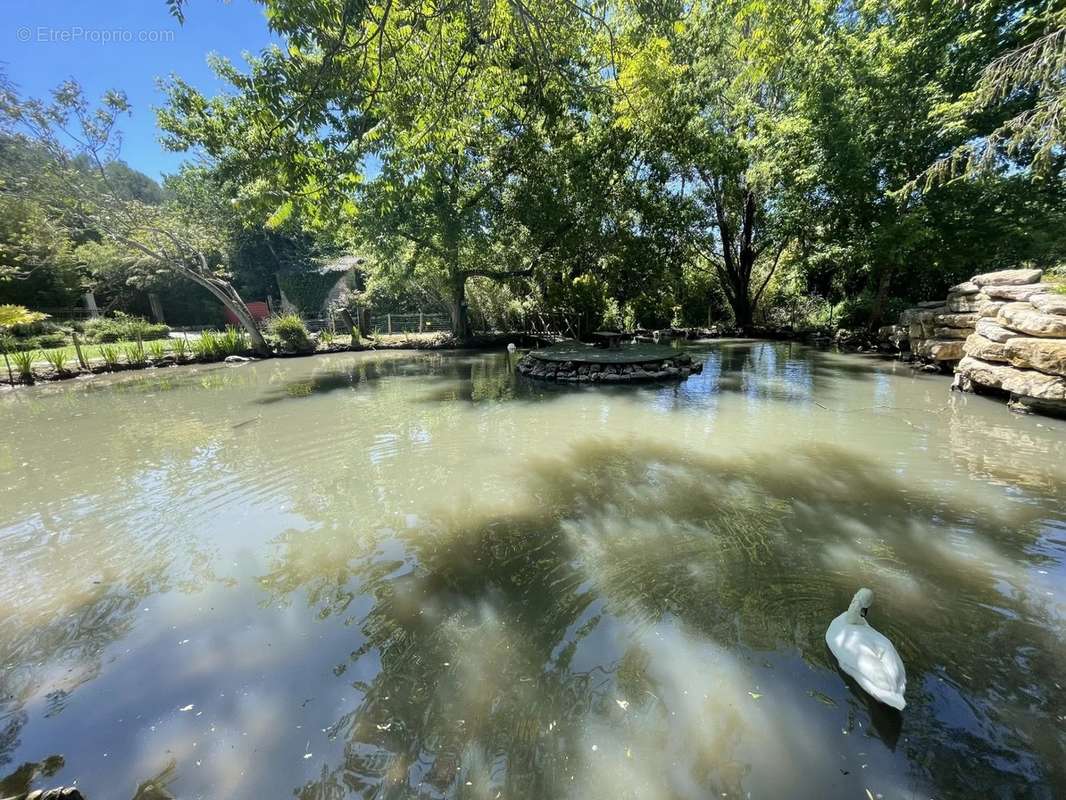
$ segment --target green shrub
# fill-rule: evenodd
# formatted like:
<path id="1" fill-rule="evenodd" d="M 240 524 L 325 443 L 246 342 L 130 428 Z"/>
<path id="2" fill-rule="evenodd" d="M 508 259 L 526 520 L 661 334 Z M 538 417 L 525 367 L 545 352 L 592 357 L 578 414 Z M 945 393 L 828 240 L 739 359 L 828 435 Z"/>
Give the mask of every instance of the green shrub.
<path id="1" fill-rule="evenodd" d="M 173 339 L 171 345 L 171 351 L 177 360 L 183 360 L 188 357 L 189 352 L 188 341 L 184 338 Z"/>
<path id="2" fill-rule="evenodd" d="M 331 347 L 334 343 L 336 339 L 336 333 L 328 329 L 324 329 L 318 333 L 318 341 L 327 348 Z"/>
<path id="3" fill-rule="evenodd" d="M 163 324 L 152 323 L 142 318 L 127 315 L 117 311 L 114 317 L 98 317 L 87 321 L 84 326 L 86 337 L 91 341 L 105 343 L 127 340 L 149 340 L 166 338 L 170 331 L 169 327 Z"/>
<path id="4" fill-rule="evenodd" d="M 268 321 L 267 331 L 280 345 L 282 349 L 292 352 L 309 352 L 313 350 L 314 346 L 309 337 L 307 328 L 299 315 L 290 313 L 273 317 Z"/>
<path id="5" fill-rule="evenodd" d="M 37 353 L 30 351 L 18 351 L 10 354 L 10 360 L 15 366 L 21 380 L 25 383 L 33 383 L 33 364 L 36 359 Z"/>
<path id="6" fill-rule="evenodd" d="M 40 349 L 53 349 L 67 346 L 70 342 L 68 335 L 60 331 L 55 331 L 22 338 L 11 338 L 10 343 L 10 350 L 29 351 Z"/>
<path id="7" fill-rule="evenodd" d="M 112 370 L 119 365 L 119 353 L 117 347 L 111 344 L 106 344 L 99 346 L 100 354 L 108 368 Z"/>
<path id="8" fill-rule="evenodd" d="M 52 350 L 46 350 L 42 352 L 42 357 L 51 367 L 57 376 L 67 373 L 66 366 L 68 359 L 66 349 L 54 349 Z"/>

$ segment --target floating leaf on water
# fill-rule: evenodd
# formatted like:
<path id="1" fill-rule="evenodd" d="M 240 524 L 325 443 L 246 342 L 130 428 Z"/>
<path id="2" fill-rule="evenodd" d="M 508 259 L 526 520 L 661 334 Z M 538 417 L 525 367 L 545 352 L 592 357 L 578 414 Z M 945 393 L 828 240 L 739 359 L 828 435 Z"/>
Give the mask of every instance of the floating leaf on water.
<path id="1" fill-rule="evenodd" d="M 309 752 L 303 755 L 303 759 L 309 759 L 311 758 L 313 754 Z"/>
<path id="2" fill-rule="evenodd" d="M 828 706 L 835 707 L 839 704 L 834 699 L 827 695 L 816 690 L 808 690 L 807 695 Z"/>
<path id="3" fill-rule="evenodd" d="M 183 712 L 187 712 L 193 710 L 195 706 L 193 705 L 195 704 L 189 704 L 185 706 L 180 708 L 179 711 Z"/>
<path id="4" fill-rule="evenodd" d="M 627 710 L 629 706 L 629 701 L 625 700 L 617 699 L 616 700 L 617 705 L 623 710 Z"/>
<path id="5" fill-rule="evenodd" d="M 749 691 L 748 694 L 755 700 L 757 700 L 762 697 L 762 693 L 752 692 Z"/>

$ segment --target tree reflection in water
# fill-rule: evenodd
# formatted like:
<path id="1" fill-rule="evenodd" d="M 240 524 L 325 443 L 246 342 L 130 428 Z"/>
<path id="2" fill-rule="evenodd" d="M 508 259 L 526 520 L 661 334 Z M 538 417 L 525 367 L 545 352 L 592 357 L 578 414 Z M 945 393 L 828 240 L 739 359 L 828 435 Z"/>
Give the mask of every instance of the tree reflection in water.
<path id="1" fill-rule="evenodd" d="M 354 596 L 372 598 L 369 612 L 357 619 L 365 640 L 335 672 L 366 662 L 372 679 L 353 683 L 363 701 L 329 730 L 345 743 L 343 761 L 297 791 L 299 797 L 560 796 L 611 796 L 611 785 L 640 796 L 682 797 L 690 786 L 741 795 L 747 790 L 785 790 L 801 768 L 789 751 L 824 759 L 801 797 L 896 773 L 910 774 L 911 788 L 954 794 L 990 786 L 1063 785 L 1057 717 L 1066 711 L 1061 695 L 1049 695 L 1064 648 L 1053 634 L 1054 616 L 1025 580 L 1026 551 L 1039 532 L 1037 511 L 975 517 L 971 509 L 953 509 L 941 498 L 906 489 L 878 466 L 827 446 L 730 463 L 644 442 L 599 442 L 529 467 L 529 480 L 511 512 L 440 517 L 428 525 L 397 533 L 403 553 L 383 545 L 378 557 L 352 563 L 307 595 L 324 616 L 349 611 Z M 901 721 L 839 677 L 822 638 L 826 622 L 845 604 L 858 580 L 878 592 L 877 625 L 896 642 L 910 674 L 908 714 Z M 854 733 L 882 740 L 882 752 L 868 756 L 874 769 L 852 778 L 831 766 L 845 747 L 812 699 L 815 692 L 836 692 Z M 315 571 L 292 567 L 300 549 L 292 542 L 264 584 L 279 601 Z M 930 519 L 939 520 L 945 539 L 929 536 Z M 966 709 L 969 720 L 943 709 Z"/>

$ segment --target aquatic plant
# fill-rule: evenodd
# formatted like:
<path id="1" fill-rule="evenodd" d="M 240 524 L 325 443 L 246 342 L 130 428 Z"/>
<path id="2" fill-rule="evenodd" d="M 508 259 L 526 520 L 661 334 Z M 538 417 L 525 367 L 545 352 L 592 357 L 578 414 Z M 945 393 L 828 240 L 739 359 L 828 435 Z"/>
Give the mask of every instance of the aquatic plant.
<path id="1" fill-rule="evenodd" d="M 68 359 L 68 355 L 65 349 L 55 349 L 53 350 L 46 350 L 41 353 L 43 359 L 53 370 L 57 376 L 67 373 L 66 366 Z"/>
<path id="2" fill-rule="evenodd" d="M 146 362 L 146 357 L 144 345 L 139 342 L 126 344 L 123 348 L 123 354 L 128 364 L 132 366 L 143 366 Z"/>
<path id="3" fill-rule="evenodd" d="M 167 354 L 166 348 L 163 341 L 155 340 L 148 343 L 147 347 L 146 347 L 149 358 L 154 362 L 161 361 Z"/>
<path id="4" fill-rule="evenodd" d="M 100 354 L 109 370 L 112 370 L 118 366 L 119 362 L 119 354 L 118 349 L 115 345 L 109 344 L 104 344 L 99 347 Z"/>
<path id="5" fill-rule="evenodd" d="M 20 380 L 25 383 L 32 383 L 34 378 L 32 366 L 37 356 L 36 351 L 17 351 L 10 354 L 10 359 L 18 372 Z"/>
<path id="6" fill-rule="evenodd" d="M 329 329 L 321 330 L 318 335 L 318 341 L 327 348 L 330 348 L 334 343 L 336 339 L 336 333 Z"/>

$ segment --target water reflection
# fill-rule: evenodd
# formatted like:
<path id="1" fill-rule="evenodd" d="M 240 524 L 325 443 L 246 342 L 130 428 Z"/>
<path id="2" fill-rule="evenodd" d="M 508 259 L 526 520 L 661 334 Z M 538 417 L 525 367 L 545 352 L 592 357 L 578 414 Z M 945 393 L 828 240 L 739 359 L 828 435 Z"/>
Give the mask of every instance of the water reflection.
<path id="1" fill-rule="evenodd" d="M 93 797 L 271 796 L 292 790 L 298 797 L 545 797 L 836 796 L 1053 797 L 1066 787 L 1063 691 L 1064 425 L 1008 416 L 995 403 L 947 401 L 944 383 L 898 370 L 893 364 L 780 345 L 728 343 L 700 350 L 705 372 L 681 384 L 632 388 L 558 387 L 517 379 L 501 354 L 354 354 L 94 382 L 63 394 L 50 387 L 5 399 L 0 464 L 0 772 L 17 791 L 74 781 Z M 902 717 L 877 706 L 837 670 L 821 635 L 860 583 L 875 589 L 874 623 L 894 640 L 909 669 L 908 709 Z"/>

